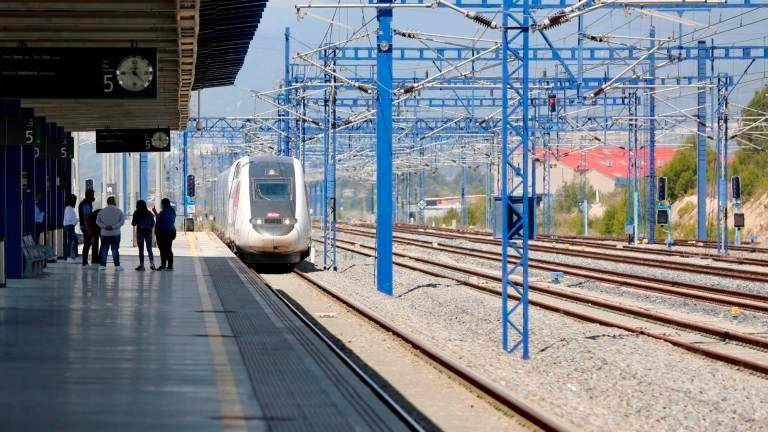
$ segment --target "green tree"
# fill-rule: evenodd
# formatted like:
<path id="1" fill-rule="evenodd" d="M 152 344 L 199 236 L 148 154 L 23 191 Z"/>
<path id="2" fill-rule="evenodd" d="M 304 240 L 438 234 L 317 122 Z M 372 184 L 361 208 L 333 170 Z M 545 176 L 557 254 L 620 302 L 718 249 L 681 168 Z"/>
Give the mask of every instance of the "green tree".
<path id="1" fill-rule="evenodd" d="M 627 203 L 626 190 L 620 189 L 613 194 L 605 198 L 605 209 L 602 215 L 595 223 L 595 227 L 600 234 L 608 236 L 623 236 L 625 232 Z"/>
<path id="2" fill-rule="evenodd" d="M 768 98 L 767 94 L 768 86 L 765 86 L 754 95 L 747 107 L 742 109 L 743 127 L 744 133 L 736 133 L 735 140 L 741 147 L 735 153 L 731 174 L 741 176 L 742 199 L 748 199 L 768 189 L 768 148 L 768 139 L 766 135 L 768 127 L 765 123 L 765 114 L 768 110 Z"/>
<path id="3" fill-rule="evenodd" d="M 697 171 L 697 160 L 696 139 L 696 135 L 688 135 L 682 147 L 678 149 L 675 155 L 662 171 L 661 175 L 667 177 L 668 181 L 668 193 L 669 199 L 673 202 L 683 197 L 696 187 Z M 715 178 L 716 154 L 713 150 L 708 149 L 707 154 L 707 163 L 708 167 L 707 176 L 710 181 Z"/>
<path id="4" fill-rule="evenodd" d="M 585 198 L 590 201 L 592 200 L 595 195 L 595 189 L 589 184 L 586 185 L 586 192 L 582 182 L 578 180 L 575 180 L 571 182 L 564 184 L 556 196 L 554 203 L 554 209 L 558 214 L 569 213 L 579 210 L 580 204 Z"/>

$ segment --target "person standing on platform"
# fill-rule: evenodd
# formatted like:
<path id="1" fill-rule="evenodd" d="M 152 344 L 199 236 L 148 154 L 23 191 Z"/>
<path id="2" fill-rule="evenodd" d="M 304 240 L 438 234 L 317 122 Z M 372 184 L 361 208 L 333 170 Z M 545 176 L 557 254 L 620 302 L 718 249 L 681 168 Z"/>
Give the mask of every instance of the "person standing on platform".
<path id="1" fill-rule="evenodd" d="M 91 219 L 93 215 L 93 204 L 95 201 L 95 195 L 93 189 L 89 189 L 85 192 L 85 196 L 78 206 L 78 211 L 81 231 L 83 235 L 82 266 L 88 266 L 88 261 L 89 249 L 91 249 L 91 257 L 93 265 L 101 261 L 98 249 L 99 242 L 91 228 L 92 223 Z"/>
<path id="2" fill-rule="evenodd" d="M 161 266 L 156 270 L 173 270 L 173 260 L 172 243 L 176 236 L 175 222 L 176 214 L 170 203 L 169 199 L 163 198 L 161 202 L 162 211 L 158 214 L 154 208 L 157 218 L 155 229 L 157 240 L 157 244 L 160 251 L 161 259 Z"/>
<path id="3" fill-rule="evenodd" d="M 139 200 L 136 205 L 136 210 L 133 214 L 131 225 L 136 227 L 136 236 L 139 249 L 139 257 L 140 265 L 134 270 L 139 271 L 144 271 L 144 248 L 145 244 L 150 263 L 151 270 L 156 270 L 152 248 L 152 229 L 155 224 L 155 219 L 153 213 L 149 211 L 145 201 Z"/>
<path id="4" fill-rule="evenodd" d="M 42 211 L 41 208 L 42 192 L 35 192 L 35 235 L 34 237 L 35 243 L 40 244 L 40 236 L 45 232 L 45 226 L 44 222 L 45 212 Z"/>
<path id="5" fill-rule="evenodd" d="M 119 250 L 121 228 L 125 221 L 125 214 L 116 205 L 116 200 L 114 196 L 110 196 L 107 200 L 107 206 L 99 211 L 96 223 L 101 229 L 101 239 L 102 243 L 101 254 L 101 269 L 105 271 L 109 252 L 111 248 L 116 271 L 123 271 L 120 265 Z"/>
<path id="6" fill-rule="evenodd" d="M 88 226 L 92 235 L 92 239 L 94 243 L 93 248 L 98 253 L 94 255 L 92 259 L 92 263 L 97 264 L 95 263 L 101 264 L 101 255 L 103 247 L 103 243 L 100 241 L 101 235 L 101 228 L 97 224 L 97 219 L 101 209 L 94 209 L 89 217 Z"/>
<path id="7" fill-rule="evenodd" d="M 77 246 L 77 239 L 75 231 L 75 227 L 78 223 L 79 219 L 75 207 L 77 204 L 77 198 L 74 194 L 69 194 L 65 202 L 66 206 L 64 210 L 64 215 L 63 219 L 65 243 L 64 248 L 64 257 L 67 263 L 72 263 L 76 262 L 75 255 L 76 257 L 75 249 Z"/>

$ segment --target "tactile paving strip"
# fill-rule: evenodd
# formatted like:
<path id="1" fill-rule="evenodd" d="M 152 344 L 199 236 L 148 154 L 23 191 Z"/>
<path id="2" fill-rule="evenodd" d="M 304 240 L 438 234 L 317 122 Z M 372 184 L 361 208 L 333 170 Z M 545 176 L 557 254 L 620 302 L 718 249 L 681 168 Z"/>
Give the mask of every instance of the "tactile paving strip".
<path id="1" fill-rule="evenodd" d="M 273 292 L 260 281 L 240 262 L 232 258 L 204 258 L 203 262 L 207 268 L 223 306 L 228 311 L 227 318 L 239 348 L 253 388 L 271 431 L 336 431 L 359 430 L 387 431 L 408 429 L 347 366 L 281 302 Z"/>

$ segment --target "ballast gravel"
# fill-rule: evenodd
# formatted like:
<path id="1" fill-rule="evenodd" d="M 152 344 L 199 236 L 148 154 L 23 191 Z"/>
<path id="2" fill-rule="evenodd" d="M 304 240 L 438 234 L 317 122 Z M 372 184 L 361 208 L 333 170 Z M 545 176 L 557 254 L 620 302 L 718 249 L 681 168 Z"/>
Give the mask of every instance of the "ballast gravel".
<path id="1" fill-rule="evenodd" d="M 742 332 L 768 335 L 768 314 L 746 310 L 731 311 L 728 306 L 718 305 L 695 300 L 621 287 L 571 276 L 565 276 L 561 281 L 561 285 L 579 291 L 583 294 L 600 294 L 602 298 L 607 298 L 629 305 L 625 300 L 630 300 L 635 304 L 654 309 L 681 312 L 707 322 L 715 321 Z M 395 250 L 428 256 L 434 258 L 438 256 L 455 264 L 459 262 L 475 267 L 500 272 L 500 263 L 486 260 L 458 255 L 441 251 L 430 250 L 420 247 L 395 243 Z M 338 238 L 366 244 L 373 244 L 373 240 L 362 236 L 344 233 Z M 533 280 L 551 281 L 551 272 L 532 270 L 529 277 Z M 768 284 L 753 283 L 756 292 L 768 295 Z M 545 259 L 568 264 L 571 257 L 557 256 Z M 611 270 L 624 271 L 620 266 L 611 266 Z M 686 279 L 678 274 L 676 279 L 681 282 Z"/>
<path id="2" fill-rule="evenodd" d="M 500 345 L 500 300 L 496 297 L 482 294 L 450 281 L 395 267 L 395 295 L 391 298 L 375 291 L 373 259 L 359 254 L 338 250 L 339 272 L 316 271 L 311 274 L 339 292 L 364 304 L 396 325 L 434 344 L 470 368 L 502 385 L 514 394 L 544 410 L 579 431 L 768 431 L 768 379 L 673 347 L 666 343 L 613 328 L 587 323 L 531 306 L 531 360 L 521 360 L 519 352 L 505 354 Z"/>
<path id="3" fill-rule="evenodd" d="M 765 283 L 753 282 L 737 279 L 681 271 L 662 269 L 650 267 L 567 255 L 563 253 L 551 253 L 531 251 L 529 256 L 533 259 L 543 259 L 568 264 L 586 266 L 599 270 L 609 270 L 638 275 L 652 275 L 659 278 L 670 280 L 677 280 L 683 282 L 729 290 L 768 295 L 768 290 Z M 464 239 L 448 239 L 431 237 L 427 234 L 398 233 L 396 234 L 405 238 L 413 238 L 421 240 L 435 241 L 441 244 L 473 248 L 477 250 L 498 252 L 500 248 L 495 245 L 474 242 Z M 753 268 L 753 266 L 744 266 L 736 264 L 717 263 L 724 266 L 733 268 L 734 272 L 738 272 L 742 268 Z M 691 259 L 683 258 L 687 262 L 692 262 Z M 693 260 L 701 263 L 702 260 Z"/>

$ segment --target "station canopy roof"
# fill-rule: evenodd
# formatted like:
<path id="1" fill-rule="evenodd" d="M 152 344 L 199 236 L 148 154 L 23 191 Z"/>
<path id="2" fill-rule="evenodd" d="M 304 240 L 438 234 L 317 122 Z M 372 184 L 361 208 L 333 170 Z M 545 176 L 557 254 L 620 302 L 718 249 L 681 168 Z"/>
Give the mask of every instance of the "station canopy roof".
<path id="1" fill-rule="evenodd" d="M 187 122 L 191 90 L 233 84 L 242 64 L 268 0 L 149 0 L 145 1 L 123 0 L 28 0 L 0 2 L 0 47 L 153 47 L 158 49 L 158 99 L 126 100 L 99 100 L 23 99 L 22 106 L 35 109 L 35 114 L 44 116 L 71 131 L 85 131 L 103 128 L 145 128 L 166 127 L 183 130 Z"/>

